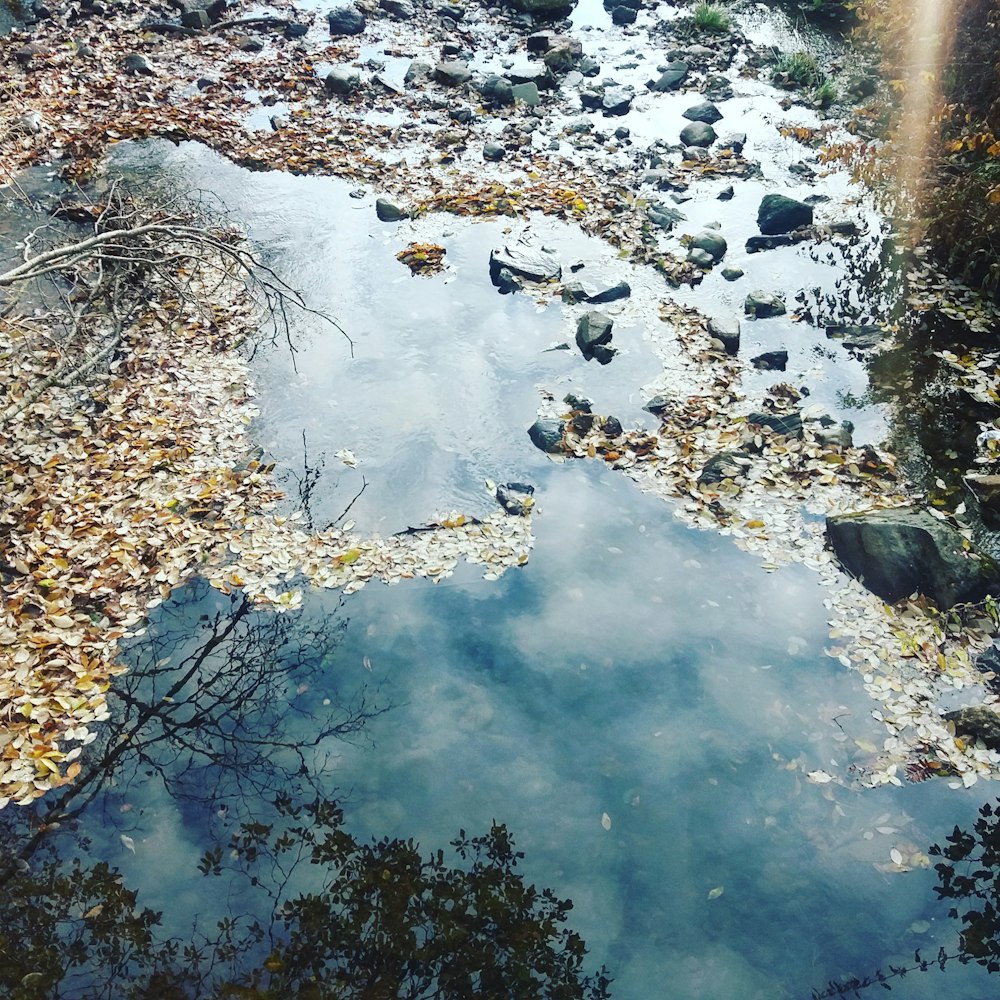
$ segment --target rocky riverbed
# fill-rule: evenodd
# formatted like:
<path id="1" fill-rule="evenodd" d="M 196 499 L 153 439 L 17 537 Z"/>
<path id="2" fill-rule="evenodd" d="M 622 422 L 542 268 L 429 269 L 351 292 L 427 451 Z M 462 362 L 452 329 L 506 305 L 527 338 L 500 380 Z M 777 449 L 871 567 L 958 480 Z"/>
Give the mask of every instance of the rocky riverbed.
<path id="1" fill-rule="evenodd" d="M 621 330 L 638 330 L 663 369 L 622 411 L 555 382 L 539 387 L 539 410 L 522 421 L 534 444 L 558 461 L 600 462 L 663 500 L 684 522 L 731 538 L 774 570 L 794 561 L 817 571 L 828 591 L 833 657 L 862 674 L 887 734 L 851 767 L 869 785 L 940 775 L 965 786 L 1000 775 L 991 662 L 976 660 L 997 632 L 996 608 L 984 598 L 997 580 L 990 538 L 954 483 L 941 503 L 916 449 L 900 464 L 886 444 L 907 405 L 905 392 L 878 407 L 845 402 L 916 328 L 929 307 L 982 329 L 991 313 L 916 263 L 904 282 L 886 249 L 885 228 L 868 194 L 820 157 L 820 148 L 844 139 L 843 124 L 875 84 L 836 38 L 750 4 L 735 5 L 718 28 L 699 26 L 691 6 L 629 2 L 606 7 L 523 0 L 513 7 L 393 0 L 315 8 L 308 4 L 164 6 L 96 2 L 35 3 L 25 23 L 1 41 L 6 68 L 0 151 L 8 195 L 15 197 L 19 170 L 44 165 L 86 192 L 103 190 L 108 153 L 120 142 L 153 139 L 202 143 L 249 170 L 335 176 L 355 184 L 358 203 L 390 230 L 414 282 L 449 272 L 449 215 L 509 220 L 501 241 L 484 264 L 499 295 L 524 296 L 564 316 L 564 348 L 596 366 L 619 365 L 630 347 Z M 462 512 L 416 512 L 415 519 L 471 538 L 429 549 L 420 533 L 386 545 L 336 532 L 327 538 L 267 514 L 219 559 L 211 577 L 220 588 L 242 587 L 279 607 L 296 607 L 300 573 L 314 584 L 357 589 L 369 580 L 447 575 L 459 554 L 506 567 L 525 563 L 530 544 L 531 491 L 492 484 L 503 509 L 494 526 Z M 934 378 L 953 369 L 989 424 L 997 397 L 994 356 L 941 346 Z M 796 82 L 781 60 L 808 46 L 819 51 L 818 71 L 834 80 L 837 99 Z M 995 440 L 975 426 L 962 470 L 990 471 Z M 125 618 L 126 629 L 197 564 L 188 559 Z M 578 256 L 573 233 L 598 238 L 606 251 Z M 18 771 L 19 790 L 28 797 L 47 785 Z M 854 780 L 822 769 L 808 775 L 818 783 Z"/>

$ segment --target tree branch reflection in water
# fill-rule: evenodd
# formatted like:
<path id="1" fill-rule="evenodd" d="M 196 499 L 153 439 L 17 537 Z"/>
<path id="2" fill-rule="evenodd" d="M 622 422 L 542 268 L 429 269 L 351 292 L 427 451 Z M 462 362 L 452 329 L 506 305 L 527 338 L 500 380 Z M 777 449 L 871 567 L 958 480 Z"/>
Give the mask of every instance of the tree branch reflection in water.
<path id="1" fill-rule="evenodd" d="M 243 598 L 225 598 L 201 584 L 165 607 L 148 636 L 130 652 L 134 666 L 109 694 L 113 720 L 87 752 L 78 781 L 27 808 L 0 814 L 0 907 L 0 993 L 16 1000 L 118 998 L 421 998 L 488 996 L 599 998 L 608 996 L 606 972 L 584 975 L 584 942 L 564 926 L 571 903 L 525 883 L 516 868 L 521 857 L 505 827 L 497 824 L 483 837 L 460 836 L 453 844 L 458 862 L 447 864 L 442 850 L 424 857 L 412 841 L 385 839 L 364 844 L 345 830 L 342 808 L 329 799 L 328 774 L 335 741 L 361 739 L 366 721 L 388 709 L 363 687 L 347 692 L 338 689 L 334 651 L 346 622 L 329 613 L 318 620 L 254 611 Z M 187 921 L 193 929 L 183 936 L 164 931 L 164 914 L 149 908 L 94 844 L 98 831 L 116 824 L 153 780 L 168 794 L 207 847 L 201 859 L 205 908 L 201 913 L 168 913 L 168 922 Z M 164 857 L 161 876 L 168 885 L 175 875 Z M 135 843 L 123 832 L 121 842 L 131 851 Z"/>

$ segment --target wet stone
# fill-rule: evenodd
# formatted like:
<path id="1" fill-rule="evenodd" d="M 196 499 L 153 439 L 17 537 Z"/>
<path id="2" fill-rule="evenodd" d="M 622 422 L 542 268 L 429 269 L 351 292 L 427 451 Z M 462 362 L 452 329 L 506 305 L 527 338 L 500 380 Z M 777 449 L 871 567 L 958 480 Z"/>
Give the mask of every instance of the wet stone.
<path id="1" fill-rule="evenodd" d="M 483 150 L 483 158 L 488 161 L 497 162 L 503 159 L 506 153 L 505 147 L 499 143 L 489 142 L 484 145 Z"/>
<path id="2" fill-rule="evenodd" d="M 534 489 L 532 485 L 521 483 L 508 483 L 502 485 L 498 485 L 495 496 L 497 501 L 504 511 L 514 516 L 526 516 L 531 508 Z"/>
<path id="3" fill-rule="evenodd" d="M 408 213 L 404 207 L 384 197 L 380 197 L 376 201 L 375 205 L 377 218 L 381 221 L 386 222 L 397 222 L 408 218 Z"/>
<path id="4" fill-rule="evenodd" d="M 701 250 L 709 254 L 713 263 L 721 260 L 728 248 L 727 241 L 717 231 L 706 229 L 693 237 L 688 245 L 692 248 Z"/>
<path id="5" fill-rule="evenodd" d="M 745 272 L 743 269 L 735 266 L 728 266 L 721 271 L 721 273 L 723 278 L 727 281 L 734 281 L 744 276 Z"/>
<path id="6" fill-rule="evenodd" d="M 608 438 L 616 438 L 621 436 L 623 432 L 622 426 L 619 420 L 613 416 L 609 416 L 604 419 L 600 426 L 601 432 Z"/>
<path id="7" fill-rule="evenodd" d="M 996 751 L 1000 750 L 1000 716 L 991 706 L 979 705 L 959 709 L 945 713 L 943 719 L 954 723 L 956 735 L 968 739 L 977 740 L 989 749 Z"/>
<path id="8" fill-rule="evenodd" d="M 707 147 L 716 141 L 717 135 L 712 125 L 698 121 L 690 124 L 683 129 L 680 134 L 680 140 L 686 146 Z"/>
<path id="9" fill-rule="evenodd" d="M 562 421 L 555 419 L 538 419 L 528 430 L 528 435 L 534 445 L 541 450 L 550 454 L 560 453 L 564 450 L 563 443 L 564 425 Z"/>
<path id="10" fill-rule="evenodd" d="M 490 258 L 490 267 L 491 273 L 505 267 L 513 274 L 534 281 L 558 280 L 561 276 L 561 266 L 555 253 L 544 248 L 537 248 L 526 242 L 520 242 L 511 246 L 506 246 L 492 250 Z"/>
<path id="11" fill-rule="evenodd" d="M 329 94 L 335 96 L 348 96 L 361 89 L 361 73 L 356 69 L 344 66 L 337 66 L 330 70 L 324 81 L 325 90 Z"/>
<path id="12" fill-rule="evenodd" d="M 604 304 L 625 299 L 631 297 L 631 287 L 626 281 L 622 280 L 612 286 L 607 287 L 587 296 L 587 301 L 594 304 Z"/>
<path id="13" fill-rule="evenodd" d="M 689 68 L 687 63 L 678 61 L 666 64 L 662 73 L 656 80 L 650 80 L 647 84 L 648 89 L 658 92 L 665 92 L 678 89 L 688 74 Z"/>
<path id="14" fill-rule="evenodd" d="M 685 220 L 685 216 L 675 208 L 655 203 L 648 206 L 646 211 L 647 217 L 653 224 L 667 232 L 671 231 L 680 222 Z"/>
<path id="15" fill-rule="evenodd" d="M 433 72 L 434 79 L 438 82 L 450 86 L 458 86 L 470 80 L 472 75 L 467 63 L 461 60 L 442 60 L 435 65 Z"/>
<path id="16" fill-rule="evenodd" d="M 540 102 L 540 97 L 538 89 L 534 82 L 516 84 L 512 86 L 512 95 L 514 99 L 530 107 L 538 106 Z"/>
<path id="17" fill-rule="evenodd" d="M 774 235 L 787 233 L 802 226 L 811 225 L 813 220 L 813 210 L 811 206 L 781 194 L 769 194 L 764 196 L 758 210 L 757 225 L 763 235 Z"/>
<path id="18" fill-rule="evenodd" d="M 612 9 L 611 14 L 611 19 L 613 24 L 621 26 L 633 24 L 637 19 L 637 11 L 633 8 L 622 5 Z"/>
<path id="19" fill-rule="evenodd" d="M 708 321 L 707 328 L 709 335 L 721 343 L 726 353 L 732 356 L 738 355 L 741 331 L 739 319 L 727 320 L 713 318 Z"/>
<path id="20" fill-rule="evenodd" d="M 788 352 L 785 350 L 775 350 L 762 353 L 752 358 L 751 362 L 756 369 L 763 370 L 785 371 L 788 360 Z"/>
<path id="21" fill-rule="evenodd" d="M 716 198 L 721 201 L 727 201 L 732 200 L 735 194 L 734 187 L 730 184 L 721 189 Z"/>
<path id="22" fill-rule="evenodd" d="M 704 250 L 692 247 L 689 250 L 686 258 L 688 262 L 692 263 L 701 268 L 710 269 L 713 265 L 715 261 L 711 254 Z"/>
<path id="23" fill-rule="evenodd" d="M 578 322 L 576 333 L 576 342 L 585 358 L 594 357 L 596 347 L 610 343 L 612 336 L 613 320 L 605 314 L 597 311 L 591 311 L 583 315 Z"/>
<path id="24" fill-rule="evenodd" d="M 746 296 L 744 307 L 746 315 L 757 318 L 769 318 L 785 314 L 786 310 L 784 299 L 779 293 L 769 293 L 759 290 L 755 290 Z"/>
<path id="25" fill-rule="evenodd" d="M 689 108 L 682 113 L 682 116 L 690 121 L 706 123 L 711 125 L 720 120 L 723 116 L 714 103 L 707 101 L 703 101 Z"/>
<path id="26" fill-rule="evenodd" d="M 353 4 L 346 4 L 332 9 L 327 16 L 329 29 L 331 36 L 350 36 L 362 33 L 366 26 L 366 19 L 363 13 Z"/>
<path id="27" fill-rule="evenodd" d="M 675 406 L 674 402 L 666 396 L 661 394 L 657 394 L 641 407 L 645 411 L 650 413 L 655 416 L 659 416 Z"/>
<path id="28" fill-rule="evenodd" d="M 574 410 L 590 414 L 593 404 L 589 398 L 572 393 L 567 393 L 563 398 L 563 402 L 569 406 Z"/>

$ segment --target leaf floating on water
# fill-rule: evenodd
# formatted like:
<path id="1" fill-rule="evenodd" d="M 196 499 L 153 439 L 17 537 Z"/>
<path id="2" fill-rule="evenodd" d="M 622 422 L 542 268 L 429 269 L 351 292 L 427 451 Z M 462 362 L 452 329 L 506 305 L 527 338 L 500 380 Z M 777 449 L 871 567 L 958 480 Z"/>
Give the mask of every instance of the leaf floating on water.
<path id="1" fill-rule="evenodd" d="M 718 886 L 709 890 L 708 895 L 708 900 L 713 900 L 718 898 L 723 895 L 724 891 L 725 891 L 724 886 Z"/>
<path id="2" fill-rule="evenodd" d="M 919 920 L 910 925 L 909 930 L 915 934 L 924 934 L 930 929 L 931 925 L 929 921 L 923 920 Z"/>
<path id="3" fill-rule="evenodd" d="M 612 822 L 611 818 L 608 813 L 602 813 L 601 824 L 606 831 L 610 831 L 612 826 Z"/>
<path id="4" fill-rule="evenodd" d="M 833 780 L 833 776 L 822 770 L 818 770 L 807 773 L 807 777 L 811 782 L 819 784 L 825 784 L 830 782 Z"/>
<path id="5" fill-rule="evenodd" d="M 898 865 L 902 865 L 903 861 L 903 857 L 901 853 L 898 849 L 894 848 L 890 852 L 890 858 L 894 864 Z"/>
<path id="6" fill-rule="evenodd" d="M 99 903 L 92 907 L 83 914 L 83 919 L 86 920 L 99 916 L 103 909 L 103 904 Z"/>
<path id="7" fill-rule="evenodd" d="M 120 834 L 120 843 L 129 851 L 134 854 L 136 853 L 134 840 L 129 836 L 125 834 Z"/>

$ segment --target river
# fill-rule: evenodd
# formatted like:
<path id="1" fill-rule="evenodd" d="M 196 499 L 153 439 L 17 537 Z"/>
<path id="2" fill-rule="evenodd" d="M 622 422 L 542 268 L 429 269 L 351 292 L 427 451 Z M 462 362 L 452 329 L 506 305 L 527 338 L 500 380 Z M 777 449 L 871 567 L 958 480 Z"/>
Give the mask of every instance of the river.
<path id="1" fill-rule="evenodd" d="M 243 170 L 197 144 L 148 143 L 119 145 L 110 165 L 136 182 L 218 198 L 278 272 L 349 332 L 355 347 L 319 319 L 294 322 L 294 354 L 282 340 L 260 347 L 252 360 L 261 415 L 253 430 L 290 498 L 317 528 L 348 514 L 362 534 L 390 535 L 454 511 L 485 517 L 496 510 L 485 481 L 531 483 L 533 548 L 526 564 L 491 579 L 466 564 L 434 583 L 417 579 L 343 594 L 305 588 L 302 609 L 279 617 L 193 582 L 176 591 L 124 653 L 131 670 L 109 697 L 114 715 L 88 759 L 107 757 L 72 803 L 79 813 L 43 838 L 53 872 L 109 864 L 141 905 L 162 913 L 159 935 L 187 940 L 227 917 L 248 912 L 267 924 L 272 901 L 236 883 L 206 882 L 197 862 L 242 821 L 272 819 L 277 792 L 337 799 L 353 836 L 414 838 L 428 852 L 501 821 L 516 838 L 526 878 L 574 901 L 568 924 L 588 943 L 587 968 L 607 965 L 617 1000 L 803 997 L 843 974 L 865 974 L 955 945 L 957 927 L 936 895 L 927 847 L 973 819 L 985 792 L 934 781 L 865 788 L 851 775 L 886 735 L 860 677 L 830 655 L 830 589 L 814 568 L 797 562 L 775 569 L 715 531 L 695 529 L 677 504 L 650 494 L 602 462 L 552 461 L 525 433 L 548 397 L 576 392 L 633 428 L 657 425 L 641 407 L 655 392 L 680 385 L 656 310 L 666 291 L 660 275 L 622 261 L 613 247 L 570 224 L 537 217 L 480 221 L 432 214 L 397 226 L 376 221 L 373 192 L 337 179 Z M 572 346 L 573 314 L 555 298 L 499 294 L 488 273 L 490 249 L 527 233 L 599 284 L 628 278 L 633 296 L 617 310 L 612 364 L 587 363 Z M 854 422 L 856 440 L 879 442 L 892 433 L 893 410 L 869 394 L 866 363 L 826 339 L 822 329 L 780 319 L 744 325 L 743 353 L 789 349 L 788 381 L 807 386 L 816 409 Z M 778 130 L 780 93 L 752 80 L 719 108 L 750 135 L 763 176 L 744 181 L 724 206 L 708 187 L 682 206 L 693 228 L 720 219 L 732 248 L 753 234 L 756 204 L 802 155 Z M 748 276 L 732 284 L 716 273 L 673 295 L 713 317 L 738 312 L 749 287 L 836 294 L 849 274 L 843 253 L 808 245 L 737 257 Z M 981 970 L 952 963 L 944 973 L 913 974 L 893 988 L 900 997 L 992 997 L 996 986 Z M 404 243 L 424 238 L 447 245 L 447 269 L 430 277 L 414 277 L 395 258 Z M 758 4 L 742 24 L 758 44 L 783 44 L 802 28 Z M 636 138 L 675 132 L 685 103 L 631 111 L 626 123 Z M 42 803 L 0 816 L 10 843 L 20 843 L 48 808 Z M 812 188 L 847 206 L 858 192 L 836 172 Z M 92 953 L 63 995 L 86 997 L 102 961 Z M 574 22 L 584 38 L 609 29 L 605 13 L 581 6 Z M 128 748 L 116 749 L 115 735 L 151 705 Z M 747 394 L 775 381 L 775 372 L 747 372 Z M 826 784 L 806 779 L 817 770 L 839 777 Z M 798 107 L 791 114 L 815 125 L 815 112 Z M 641 54 L 633 75 L 649 73 Z"/>

